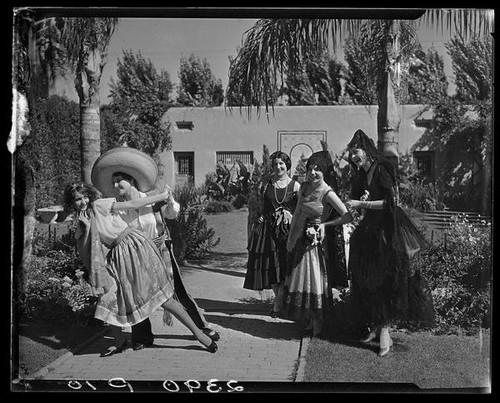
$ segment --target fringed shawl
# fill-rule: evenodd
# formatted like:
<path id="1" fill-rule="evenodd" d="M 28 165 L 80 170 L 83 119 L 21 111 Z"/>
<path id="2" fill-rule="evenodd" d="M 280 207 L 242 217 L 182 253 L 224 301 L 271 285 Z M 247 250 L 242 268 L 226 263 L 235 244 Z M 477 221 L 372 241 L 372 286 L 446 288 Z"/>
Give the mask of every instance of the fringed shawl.
<path id="1" fill-rule="evenodd" d="M 79 253 L 84 265 L 88 271 L 90 284 L 95 295 L 98 296 L 107 293 L 116 282 L 107 270 L 105 257 L 108 251 L 101 242 L 96 226 L 94 213 L 92 209 L 88 209 L 77 214 L 78 224 L 78 228 L 75 236 Z"/>

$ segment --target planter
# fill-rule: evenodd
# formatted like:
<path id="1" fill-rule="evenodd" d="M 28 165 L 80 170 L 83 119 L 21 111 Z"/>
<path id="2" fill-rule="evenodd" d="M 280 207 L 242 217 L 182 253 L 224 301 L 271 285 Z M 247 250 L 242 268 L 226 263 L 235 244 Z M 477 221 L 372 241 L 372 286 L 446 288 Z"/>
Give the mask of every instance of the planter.
<path id="1" fill-rule="evenodd" d="M 61 206 L 52 206 L 50 207 L 49 207 L 37 209 L 37 217 L 41 223 L 55 223 L 57 219 L 60 212 L 63 212 L 63 207 Z"/>

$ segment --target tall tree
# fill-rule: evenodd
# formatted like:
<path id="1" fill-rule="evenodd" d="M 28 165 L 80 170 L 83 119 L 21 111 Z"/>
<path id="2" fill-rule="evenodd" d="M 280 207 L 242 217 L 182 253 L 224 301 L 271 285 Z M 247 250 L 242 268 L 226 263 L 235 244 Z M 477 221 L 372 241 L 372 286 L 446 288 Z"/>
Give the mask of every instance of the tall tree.
<path id="1" fill-rule="evenodd" d="M 117 81 L 111 80 L 111 104 L 103 110 L 106 142 L 111 146 L 126 144 L 141 150 L 155 158 L 158 163 L 160 162 L 159 155 L 164 149 L 170 146 L 171 140 L 169 136 L 169 124 L 163 122 L 164 115 L 172 103 L 170 95 L 174 87 L 169 74 L 165 69 L 158 72 L 152 62 L 146 59 L 139 53 L 135 55 L 130 51 L 123 51 L 123 58 L 118 60 L 117 75 Z"/>
<path id="2" fill-rule="evenodd" d="M 219 106 L 223 103 L 224 97 L 221 79 L 216 79 L 207 60 L 198 58 L 193 53 L 187 58 L 183 56 L 180 61 L 179 81 L 177 103 L 184 106 Z"/>
<path id="3" fill-rule="evenodd" d="M 444 63 L 443 59 L 434 48 L 429 48 L 426 53 L 422 50 L 416 50 L 414 56 L 410 59 L 407 70 L 407 76 L 406 80 L 407 86 L 407 98 L 405 103 L 410 104 L 431 104 L 447 95 L 448 85 L 448 81 L 444 69 Z"/>
<path id="4" fill-rule="evenodd" d="M 116 26 L 118 22 L 118 18 L 93 18 L 89 17 L 79 18 L 51 17 L 36 21 L 34 25 L 35 39 L 37 46 L 44 46 L 49 49 L 51 57 L 46 60 L 55 76 L 66 76 L 71 72 L 75 77 L 75 88 L 79 98 L 80 112 L 81 172 L 81 180 L 87 182 L 91 182 L 91 171 L 93 164 L 100 154 L 100 101 L 99 90 L 101 75 L 107 60 L 107 50 Z"/>
<path id="5" fill-rule="evenodd" d="M 331 58 L 324 49 L 306 60 L 302 60 L 300 66 L 292 72 L 287 75 L 284 92 L 288 97 L 288 105 L 330 105 L 337 104 L 341 93 L 341 76 L 342 64 Z"/>
<path id="6" fill-rule="evenodd" d="M 400 118 L 395 95 L 401 76 L 401 65 L 404 48 L 400 47 L 400 39 L 414 35 L 417 21 L 403 19 L 405 13 L 414 14 L 420 11 L 402 9 L 399 13 L 398 19 L 372 20 L 363 19 L 362 10 L 358 14 L 359 19 L 262 19 L 246 32 L 243 45 L 230 69 L 229 76 L 230 87 L 239 89 L 242 93 L 242 100 L 256 100 L 257 109 L 264 105 L 267 110 L 271 105 L 268 93 L 279 81 L 283 82 L 286 72 L 300 64 L 301 59 L 310 55 L 319 48 L 328 48 L 332 41 L 334 51 L 346 36 L 372 36 L 376 42 L 373 55 L 378 57 L 380 62 L 377 72 L 378 124 L 378 146 L 386 155 L 397 159 L 398 153 L 397 147 Z M 491 33 L 493 24 L 493 14 L 491 10 L 476 9 L 466 10 L 449 10 L 433 9 L 426 12 L 418 22 L 441 28 L 445 26 L 449 32 L 453 27 L 467 35 L 473 32 Z M 345 10 L 339 10 L 340 15 Z"/>
<path id="7" fill-rule="evenodd" d="M 442 155 L 447 155 L 446 163 L 439 171 L 438 180 L 447 204 L 454 208 L 462 208 L 472 210 L 479 210 L 486 215 L 491 214 L 492 202 L 491 188 L 492 184 L 492 155 L 493 139 L 492 118 L 493 108 L 492 104 L 493 92 L 493 39 L 485 36 L 472 38 L 466 41 L 463 37 L 457 36 L 446 44 L 452 60 L 452 64 L 456 77 L 456 94 L 452 96 L 433 97 L 428 99 L 434 113 L 434 125 L 418 140 L 416 147 L 427 147 Z M 467 158 L 456 157 L 460 153 L 465 154 Z M 481 192 L 475 192 L 479 185 Z"/>
<path id="8" fill-rule="evenodd" d="M 471 133 L 475 139 L 475 146 L 480 150 L 481 182 L 481 210 L 483 214 L 491 214 L 492 164 L 493 132 L 492 122 L 493 112 L 493 49 L 492 39 L 488 37 L 480 37 L 476 36 L 467 41 L 462 36 L 456 36 L 447 43 L 446 47 L 450 54 L 455 75 L 456 93 L 455 99 L 463 108 L 472 109 L 475 115 L 471 117 L 469 112 L 461 115 L 458 120 L 454 120 L 450 128 L 456 132 L 465 131 Z"/>

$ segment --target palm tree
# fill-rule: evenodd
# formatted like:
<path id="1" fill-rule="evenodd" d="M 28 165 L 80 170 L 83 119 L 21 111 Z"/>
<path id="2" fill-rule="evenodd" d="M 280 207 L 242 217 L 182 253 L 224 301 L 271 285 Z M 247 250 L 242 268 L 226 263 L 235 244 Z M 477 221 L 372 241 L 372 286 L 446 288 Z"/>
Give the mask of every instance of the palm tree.
<path id="1" fill-rule="evenodd" d="M 45 71 L 49 71 L 52 78 L 59 76 L 65 77 L 69 71 L 75 75 L 75 86 L 79 99 L 80 108 L 81 176 L 82 181 L 91 183 L 91 171 L 93 164 L 100 154 L 100 103 L 99 88 L 102 72 L 107 60 L 107 49 L 119 18 L 62 18 L 57 18 L 45 18 L 34 23 L 35 41 L 38 49 L 43 49 L 46 63 Z"/>
<path id="2" fill-rule="evenodd" d="M 93 163 L 100 153 L 99 82 L 106 58 L 106 50 L 117 22 L 117 18 L 41 18 L 33 9 L 23 8 L 14 11 L 13 84 L 13 123 L 7 149 L 13 154 L 12 172 L 15 186 L 12 201 L 14 222 L 13 241 L 14 302 L 24 283 L 24 272 L 31 254 L 31 244 L 35 223 L 35 175 L 29 161 L 25 159 L 18 149 L 30 134 L 28 115 L 28 109 L 37 96 L 48 96 L 48 82 L 59 74 L 63 75 L 68 67 L 73 67 L 77 77 L 75 83 L 80 99 L 81 120 L 82 180 L 90 182 L 90 171 Z"/>
<path id="3" fill-rule="evenodd" d="M 369 20 L 363 19 L 262 19 L 246 32 L 244 42 L 236 57 L 230 65 L 228 88 L 239 92 L 241 105 L 255 105 L 258 111 L 264 105 L 267 113 L 272 103 L 270 95 L 279 84 L 283 85 L 287 72 L 295 70 L 302 59 L 312 54 L 319 49 L 327 49 L 332 45 L 333 51 L 337 50 L 345 37 L 358 36 L 372 40 L 374 44 L 372 56 L 379 61 L 378 82 L 378 114 L 377 125 L 379 149 L 387 156 L 397 160 L 398 154 L 399 111 L 394 93 L 399 83 L 402 60 L 405 55 L 405 49 L 400 49 L 401 38 L 415 36 L 417 26 L 422 24 L 451 32 L 454 28 L 466 38 L 474 33 L 491 34 L 493 26 L 493 11 L 478 9 L 462 10 L 420 10 L 420 20 L 404 20 L 405 9 L 401 9 L 402 19 Z M 414 16 L 416 10 L 411 10 Z"/>

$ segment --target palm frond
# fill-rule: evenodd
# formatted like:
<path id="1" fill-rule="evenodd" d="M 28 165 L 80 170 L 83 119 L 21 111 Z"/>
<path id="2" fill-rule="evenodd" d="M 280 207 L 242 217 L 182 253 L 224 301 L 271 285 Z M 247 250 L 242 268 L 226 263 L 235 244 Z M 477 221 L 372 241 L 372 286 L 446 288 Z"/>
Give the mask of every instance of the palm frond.
<path id="1" fill-rule="evenodd" d="M 273 106 L 276 95 L 283 87 L 286 75 L 298 68 L 302 59 L 319 50 L 327 48 L 332 45 L 335 50 L 341 42 L 345 34 L 356 32 L 360 24 L 359 20 L 350 21 L 337 19 L 261 19 L 252 28 L 246 31 L 242 47 L 239 51 L 237 56 L 231 64 L 229 74 L 230 90 L 240 94 L 240 105 L 253 105 L 258 109 L 264 104 L 267 114 L 269 106 Z"/>
<path id="2" fill-rule="evenodd" d="M 418 22 L 428 28 L 435 28 L 437 32 L 443 34 L 444 30 L 451 34 L 454 33 L 461 35 L 466 40 L 472 36 L 477 35 L 489 35 L 494 32 L 494 9 L 472 9 L 433 9 L 427 10 Z"/>

